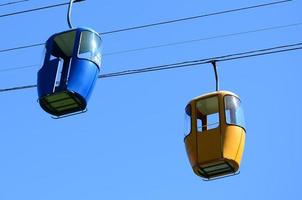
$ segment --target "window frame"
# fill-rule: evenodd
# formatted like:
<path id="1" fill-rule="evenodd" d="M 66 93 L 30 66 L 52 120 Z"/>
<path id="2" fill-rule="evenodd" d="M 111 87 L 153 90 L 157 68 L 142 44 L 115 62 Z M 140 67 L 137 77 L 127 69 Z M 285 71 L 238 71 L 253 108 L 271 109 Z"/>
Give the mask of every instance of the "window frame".
<path id="1" fill-rule="evenodd" d="M 50 60 L 51 56 L 53 56 L 58 58 L 62 58 L 64 60 L 69 58 L 71 59 L 73 57 L 75 49 L 76 50 L 78 50 L 79 46 L 77 43 L 77 31 L 75 30 L 70 30 L 63 32 L 53 35 L 52 40 L 52 44 L 50 54 Z M 72 34 L 74 31 L 74 35 L 73 42 L 72 51 L 70 55 L 66 55 L 62 49 L 60 47 L 56 40 L 56 38 L 61 36 L 65 34 Z M 57 46 L 61 52 L 59 52 L 64 54 L 64 56 L 57 56 L 53 54 L 55 46 Z M 47 48 L 46 49 L 47 51 Z"/>
<path id="2" fill-rule="evenodd" d="M 225 115 L 224 120 L 226 125 L 229 126 L 236 126 L 241 128 L 245 130 L 246 130 L 246 128 L 238 124 L 230 123 L 227 122 L 227 115 L 226 110 L 227 112 L 226 107 L 226 99 L 228 96 L 233 97 L 234 97 L 239 100 L 240 104 L 241 107 L 241 103 L 242 103 L 240 98 L 234 95 L 228 94 L 226 95 L 224 95 L 223 99 L 223 103 L 224 117 Z M 244 118 L 244 115 L 243 116 Z M 245 119 L 244 120 L 245 122 Z"/>
<path id="3" fill-rule="evenodd" d="M 221 114 L 221 108 L 220 106 L 221 102 L 221 98 L 219 94 L 212 94 L 212 95 L 196 100 L 195 107 L 196 124 L 196 132 L 199 134 L 205 133 L 207 131 L 216 130 L 216 129 L 220 129 L 222 121 L 221 118 L 222 117 Z M 198 124 L 198 119 L 200 120 L 202 120 L 197 117 L 197 102 L 201 100 L 212 98 L 215 97 L 217 98 L 218 108 L 218 123 L 217 127 L 205 130 L 205 131 L 199 131 Z M 207 126 L 208 128 L 208 125 Z"/>
<path id="4" fill-rule="evenodd" d="M 100 67 L 102 62 L 102 52 L 100 52 L 101 54 L 100 62 L 99 64 L 94 61 L 94 60 L 86 58 L 81 58 L 80 55 L 81 55 L 80 52 L 82 41 L 82 36 L 84 32 L 88 32 L 95 35 L 99 38 L 101 44 L 102 42 L 102 40 L 100 36 L 98 36 L 100 35 L 92 31 L 88 30 L 83 30 L 79 32 L 79 36 L 77 37 L 79 37 L 78 42 L 79 40 L 78 44 L 76 56 L 77 59 L 81 60 L 85 60 L 89 61 L 93 63 L 98 67 Z"/>
<path id="5" fill-rule="evenodd" d="M 185 108 L 185 120 L 184 118 L 185 122 L 184 121 L 185 125 L 185 126 L 189 126 L 188 125 L 186 120 L 187 116 L 190 121 L 190 127 L 187 131 L 189 132 L 187 134 L 186 132 L 184 136 L 185 140 L 190 134 L 191 136 L 193 126 L 192 113 L 192 106 L 190 102 Z M 190 116 L 187 112 L 187 111 L 189 107 L 190 114 Z M 185 129 L 187 128 L 185 127 L 184 127 Z"/>

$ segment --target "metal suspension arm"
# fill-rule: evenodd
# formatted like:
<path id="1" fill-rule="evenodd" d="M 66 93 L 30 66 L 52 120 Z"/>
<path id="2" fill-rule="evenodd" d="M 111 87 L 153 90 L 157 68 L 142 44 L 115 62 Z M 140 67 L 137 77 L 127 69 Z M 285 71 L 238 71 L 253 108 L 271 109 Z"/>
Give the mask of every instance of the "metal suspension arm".
<path id="1" fill-rule="evenodd" d="M 79 2 L 84 1 L 86 0 L 70 0 L 68 8 L 67 19 L 68 24 L 70 29 L 74 29 L 73 28 L 71 20 L 72 7 L 74 2 Z"/>
<path id="2" fill-rule="evenodd" d="M 216 63 L 215 59 L 214 61 L 211 61 L 211 63 L 213 66 L 215 74 L 216 86 L 216 91 L 219 91 L 219 79 L 218 72 L 216 64 Z"/>

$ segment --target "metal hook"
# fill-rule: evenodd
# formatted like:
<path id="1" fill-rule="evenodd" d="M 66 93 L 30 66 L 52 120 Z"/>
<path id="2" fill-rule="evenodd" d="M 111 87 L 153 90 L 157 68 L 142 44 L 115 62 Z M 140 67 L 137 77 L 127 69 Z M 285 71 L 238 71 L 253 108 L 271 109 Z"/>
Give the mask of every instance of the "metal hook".
<path id="1" fill-rule="evenodd" d="M 216 64 L 216 62 L 214 59 L 212 62 L 211 60 L 211 64 L 213 65 L 215 75 L 216 83 L 216 91 L 219 91 L 219 79 L 218 72 Z"/>
<path id="2" fill-rule="evenodd" d="M 74 29 L 73 28 L 71 20 L 72 7 L 74 2 L 79 2 L 84 1 L 86 0 L 70 0 L 68 8 L 67 19 L 68 24 L 70 29 Z"/>

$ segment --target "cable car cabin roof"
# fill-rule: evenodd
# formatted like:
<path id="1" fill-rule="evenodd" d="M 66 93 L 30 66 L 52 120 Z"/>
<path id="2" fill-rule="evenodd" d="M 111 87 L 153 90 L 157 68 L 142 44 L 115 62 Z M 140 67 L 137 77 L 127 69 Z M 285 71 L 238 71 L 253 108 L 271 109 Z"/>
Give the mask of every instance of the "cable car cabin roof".
<path id="1" fill-rule="evenodd" d="M 53 34 L 49 39 L 49 40 L 52 39 L 57 36 L 62 34 L 74 31 L 81 31 L 79 32 L 88 31 L 94 33 L 100 37 L 100 34 L 92 29 L 84 27 L 78 27 L 80 28 L 76 28 L 61 32 Z"/>
<path id="2" fill-rule="evenodd" d="M 234 96 L 238 98 L 239 99 L 240 99 L 239 96 L 232 92 L 228 91 L 227 91 L 221 90 L 223 91 L 217 91 L 201 95 L 194 98 L 187 104 L 187 106 L 191 104 L 192 102 L 197 101 L 201 99 L 203 99 L 217 95 L 223 96 L 228 95 Z"/>
<path id="3" fill-rule="evenodd" d="M 57 46 L 63 51 L 64 55 L 68 57 L 72 56 L 74 45 L 75 44 L 76 32 L 84 32 L 86 31 L 91 32 L 97 35 L 100 39 L 101 40 L 100 34 L 97 32 L 89 28 L 77 28 L 73 29 L 57 33 L 53 35 L 47 40 L 46 45 L 49 43 L 52 43 L 53 40 Z M 68 35 L 69 34 L 71 35 Z M 67 35 L 69 36 L 66 36 Z"/>

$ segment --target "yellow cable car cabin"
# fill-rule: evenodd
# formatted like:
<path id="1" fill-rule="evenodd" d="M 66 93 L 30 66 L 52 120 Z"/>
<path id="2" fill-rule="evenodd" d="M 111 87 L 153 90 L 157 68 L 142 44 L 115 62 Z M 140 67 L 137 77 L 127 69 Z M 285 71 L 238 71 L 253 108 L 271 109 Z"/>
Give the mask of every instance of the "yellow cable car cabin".
<path id="1" fill-rule="evenodd" d="M 240 100 L 238 96 L 228 91 L 217 91 L 212 93 L 207 94 L 197 97 L 190 101 L 186 108 L 186 115 L 190 122 L 189 131 L 185 134 L 189 134 L 184 138 L 187 153 L 192 167 L 195 174 L 205 179 L 212 179 L 234 174 L 238 171 L 242 157 L 245 141 L 245 133 L 243 113 Z"/>

